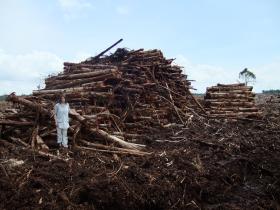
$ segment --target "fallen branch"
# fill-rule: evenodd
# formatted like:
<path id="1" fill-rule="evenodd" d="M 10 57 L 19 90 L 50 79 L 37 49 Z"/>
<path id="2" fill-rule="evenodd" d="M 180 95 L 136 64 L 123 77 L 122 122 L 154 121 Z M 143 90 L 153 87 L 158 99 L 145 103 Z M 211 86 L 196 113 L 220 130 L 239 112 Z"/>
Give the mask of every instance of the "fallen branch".
<path id="1" fill-rule="evenodd" d="M 111 135 L 105 131 L 97 128 L 93 128 L 89 127 L 86 123 L 86 118 L 81 115 L 78 113 L 77 113 L 75 109 L 71 109 L 70 111 L 70 115 L 74 118 L 82 123 L 85 127 L 87 129 L 91 132 L 96 134 L 102 137 L 107 140 L 112 141 L 110 142 L 115 142 L 122 146 L 126 148 L 133 149 L 140 149 L 144 147 L 145 147 L 145 145 L 130 143 L 123 140 L 115 136 Z"/>
<path id="2" fill-rule="evenodd" d="M 101 145 L 103 144 L 92 143 L 84 140 L 80 140 L 80 142 L 88 146 L 92 146 L 97 148 L 104 149 L 112 150 L 125 152 L 134 153 L 140 154 L 140 153 L 144 155 L 149 155 L 153 153 L 146 152 L 135 150 L 122 148 L 111 146 Z"/>
<path id="3" fill-rule="evenodd" d="M 21 126 L 27 126 L 34 125 L 34 123 L 32 122 L 16 121 L 10 120 L 0 120 L 0 125 L 6 125 Z"/>
<path id="4" fill-rule="evenodd" d="M 74 147 L 81 150 L 86 150 L 98 152 L 112 153 L 115 154 L 134 155 L 141 156 L 148 155 L 142 152 L 136 152 L 120 151 L 116 151 L 104 149 L 102 150 L 103 149 L 98 149 L 87 147 L 79 146 Z"/>

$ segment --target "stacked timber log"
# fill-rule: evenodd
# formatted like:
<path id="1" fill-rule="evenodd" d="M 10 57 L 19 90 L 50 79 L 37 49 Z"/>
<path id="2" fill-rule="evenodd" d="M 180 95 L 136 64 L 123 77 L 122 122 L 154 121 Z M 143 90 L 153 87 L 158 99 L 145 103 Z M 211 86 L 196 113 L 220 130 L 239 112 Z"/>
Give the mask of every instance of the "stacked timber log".
<path id="1" fill-rule="evenodd" d="M 255 101 L 254 99 L 255 95 L 252 91 L 253 87 L 251 86 L 246 86 L 243 82 L 238 84 L 219 84 L 216 86 L 208 87 L 205 97 L 205 105 L 207 113 L 210 117 L 232 118 L 253 118 L 260 117 L 261 113 L 255 105 Z"/>
<path id="2" fill-rule="evenodd" d="M 132 51 L 124 49 L 118 49 L 114 54 L 95 59 L 89 59 L 80 63 L 64 63 L 64 71 L 58 75 L 50 76 L 45 80 L 45 89 L 33 91 L 33 96 L 18 97 L 14 94 L 9 95 L 8 100 L 18 104 L 15 113 L 10 113 L 0 122 L 4 127 L 2 134 L 16 138 L 21 138 L 22 142 L 36 144 L 38 138 L 49 146 L 55 143 L 55 127 L 52 110 L 59 96 L 63 93 L 72 109 L 70 115 L 71 119 L 70 128 L 72 135 L 70 139 L 73 145 L 93 146 L 99 149 L 111 148 L 112 144 L 124 147 L 127 151 L 120 151 L 141 154 L 140 150 L 143 146 L 143 142 L 153 139 L 153 135 L 161 132 L 163 128 L 176 124 L 185 124 L 192 115 L 193 111 L 198 105 L 190 92 L 191 84 L 186 75 L 182 74 L 182 69 L 178 66 L 172 64 L 172 59 L 165 59 L 161 51 L 157 50 L 144 51 L 143 49 Z"/>
<path id="3" fill-rule="evenodd" d="M 45 90 L 34 91 L 33 95 L 41 98 L 55 100 L 61 93 L 65 94 L 67 99 L 71 106 L 76 109 L 78 113 L 85 115 L 87 118 L 91 118 L 100 113 L 109 113 L 119 117 L 125 125 L 120 126 L 122 127 L 133 126 L 137 127 L 157 123 L 163 125 L 180 120 L 179 114 L 173 111 L 176 107 L 185 113 L 188 104 L 191 99 L 189 89 L 191 88 L 186 76 L 182 74 L 182 70 L 180 67 L 171 65 L 172 60 L 166 60 L 159 50 L 146 51 L 140 50 L 129 52 L 123 49 L 119 49 L 112 55 L 99 60 L 97 63 L 84 62 L 76 64 L 74 63 L 64 63 L 64 72 L 56 76 L 50 77 L 46 79 L 46 86 Z M 113 127 L 105 121 L 99 123 L 109 129 Z M 102 117 L 103 121 L 106 118 Z"/>

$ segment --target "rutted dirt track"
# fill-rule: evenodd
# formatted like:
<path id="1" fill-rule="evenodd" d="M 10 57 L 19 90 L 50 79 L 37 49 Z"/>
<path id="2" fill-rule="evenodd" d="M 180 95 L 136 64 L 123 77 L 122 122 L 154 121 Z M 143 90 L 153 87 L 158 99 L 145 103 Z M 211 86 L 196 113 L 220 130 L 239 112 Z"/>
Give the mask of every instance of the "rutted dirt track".
<path id="1" fill-rule="evenodd" d="M 0 209 L 280 209 L 280 120 L 279 113 L 274 113 L 270 110 L 269 105 L 266 105 L 263 119 L 259 121 L 239 122 L 230 122 L 202 119 L 195 119 L 185 128 L 169 128 L 153 136 L 154 141 L 145 142 L 148 146 L 147 150 L 153 152 L 152 155 L 141 157 L 108 154 L 77 150 L 73 149 L 67 152 L 61 150 L 59 156 L 70 157 L 70 161 L 55 160 L 33 154 L 25 148 L 3 139 L 0 140 L 1 159 L 0 163 Z M 52 153 L 56 154 L 57 150 L 53 149 Z"/>

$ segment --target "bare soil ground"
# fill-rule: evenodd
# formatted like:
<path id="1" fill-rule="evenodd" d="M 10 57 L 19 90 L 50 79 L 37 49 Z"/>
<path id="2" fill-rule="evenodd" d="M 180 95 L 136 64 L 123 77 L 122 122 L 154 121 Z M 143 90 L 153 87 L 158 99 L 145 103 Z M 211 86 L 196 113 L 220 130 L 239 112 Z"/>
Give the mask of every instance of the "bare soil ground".
<path id="1" fill-rule="evenodd" d="M 147 150 L 153 152 L 152 155 L 141 157 L 122 155 L 115 155 L 77 150 L 61 151 L 53 149 L 54 154 L 59 152 L 62 157 L 69 157 L 69 161 L 54 160 L 31 153 L 24 148 L 11 142 L 0 139 L 0 209 L 280 209 L 280 116 L 275 107 L 261 102 L 260 107 L 264 112 L 264 118 L 258 121 L 244 121 L 234 122 L 200 119 L 195 119 L 185 128 L 178 128 L 171 130 L 164 130 L 159 134 L 153 136 L 154 141 L 146 142 L 148 146 Z"/>

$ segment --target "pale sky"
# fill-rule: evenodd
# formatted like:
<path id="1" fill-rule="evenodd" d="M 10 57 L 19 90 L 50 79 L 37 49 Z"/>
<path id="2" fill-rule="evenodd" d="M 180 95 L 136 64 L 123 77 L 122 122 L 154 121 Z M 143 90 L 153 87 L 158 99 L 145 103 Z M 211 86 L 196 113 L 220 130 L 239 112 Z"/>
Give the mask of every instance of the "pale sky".
<path id="1" fill-rule="evenodd" d="M 280 89 L 280 0 L 274 0 L 135 0 L 13 0 L 0 0 L 0 94 L 7 94 L 14 91 L 18 94 L 31 93 L 39 84 L 43 85 L 43 79 L 49 74 L 57 73 L 63 70 L 63 61 L 78 62 L 95 55 L 122 37 L 124 40 L 118 47 L 154 49 L 161 49 L 167 58 L 176 58 L 175 62 L 185 67 L 185 73 L 192 79 L 197 81 L 192 84 L 199 92 L 205 92 L 206 87 L 221 83 L 233 83 L 238 81 L 238 73 L 246 67 L 255 73 L 257 78 L 254 88 L 255 92 L 260 92 L 264 89 Z"/>

